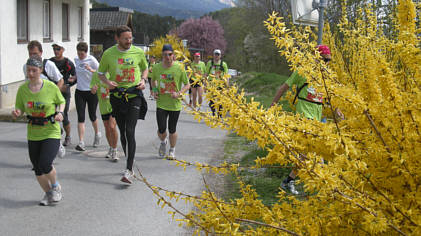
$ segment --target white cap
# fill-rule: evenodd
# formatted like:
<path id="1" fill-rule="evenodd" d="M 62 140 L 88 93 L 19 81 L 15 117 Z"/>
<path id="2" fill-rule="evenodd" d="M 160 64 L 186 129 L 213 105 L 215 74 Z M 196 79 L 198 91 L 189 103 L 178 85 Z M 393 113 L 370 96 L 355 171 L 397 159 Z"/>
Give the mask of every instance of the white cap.
<path id="1" fill-rule="evenodd" d="M 220 54 L 221 56 L 221 50 L 219 49 L 215 49 L 213 53 L 216 54 Z"/>
<path id="2" fill-rule="evenodd" d="M 60 47 L 64 49 L 64 44 L 61 42 L 54 42 L 52 45 L 52 47 L 56 46 Z"/>

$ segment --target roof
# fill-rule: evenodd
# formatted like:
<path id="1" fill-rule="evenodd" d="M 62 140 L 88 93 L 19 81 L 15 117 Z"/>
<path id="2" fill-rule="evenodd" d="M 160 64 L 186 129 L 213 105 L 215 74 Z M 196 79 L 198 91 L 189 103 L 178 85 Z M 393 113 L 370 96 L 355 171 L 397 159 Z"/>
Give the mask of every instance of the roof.
<path id="1" fill-rule="evenodd" d="M 111 10 L 100 11 L 96 10 L 92 11 L 93 9 L 90 12 L 90 30 L 99 31 L 113 30 L 122 25 L 126 25 L 130 24 L 130 17 L 132 13 L 127 11 L 109 11 Z"/>

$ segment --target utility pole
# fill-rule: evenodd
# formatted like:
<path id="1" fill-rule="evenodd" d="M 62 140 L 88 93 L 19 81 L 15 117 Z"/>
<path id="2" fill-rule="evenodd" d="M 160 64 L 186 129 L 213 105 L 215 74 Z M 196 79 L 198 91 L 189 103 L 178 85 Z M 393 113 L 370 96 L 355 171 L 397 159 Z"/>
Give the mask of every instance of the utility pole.
<path id="1" fill-rule="evenodd" d="M 327 6 L 327 0 L 320 0 L 320 1 L 317 7 L 319 12 L 318 30 L 318 35 L 317 44 L 320 45 L 322 44 L 323 31 L 324 23 L 324 10 Z M 313 2 L 313 6 L 317 4 L 314 0 Z"/>

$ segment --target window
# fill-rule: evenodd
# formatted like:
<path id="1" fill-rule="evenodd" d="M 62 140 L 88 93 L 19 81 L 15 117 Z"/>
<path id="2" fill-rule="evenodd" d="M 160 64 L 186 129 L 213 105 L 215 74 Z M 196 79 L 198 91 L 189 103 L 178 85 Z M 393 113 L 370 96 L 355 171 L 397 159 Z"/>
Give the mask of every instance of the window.
<path id="1" fill-rule="evenodd" d="M 18 42 L 27 42 L 28 40 L 28 0 L 17 0 L 17 38 Z"/>
<path id="2" fill-rule="evenodd" d="M 80 7 L 78 9 L 78 40 L 83 40 L 83 29 L 84 31 L 83 26 L 83 9 L 84 8 Z"/>
<path id="3" fill-rule="evenodd" d="M 69 5 L 64 3 L 62 5 L 62 41 L 69 40 Z"/>
<path id="4" fill-rule="evenodd" d="M 51 33 L 50 8 L 50 0 L 44 0 L 43 3 L 43 38 L 46 39 L 51 39 Z"/>

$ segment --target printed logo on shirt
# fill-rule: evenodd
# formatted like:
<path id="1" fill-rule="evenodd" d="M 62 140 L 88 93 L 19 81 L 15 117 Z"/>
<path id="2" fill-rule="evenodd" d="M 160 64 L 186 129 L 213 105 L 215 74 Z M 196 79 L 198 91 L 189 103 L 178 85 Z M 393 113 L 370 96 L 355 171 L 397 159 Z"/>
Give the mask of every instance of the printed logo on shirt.
<path id="1" fill-rule="evenodd" d="M 127 68 L 123 69 L 117 69 L 116 80 L 117 82 L 124 83 L 133 83 L 135 80 L 135 68 Z"/>
<path id="2" fill-rule="evenodd" d="M 118 64 L 120 65 L 124 65 L 129 66 L 134 65 L 134 60 L 131 58 L 119 58 L 118 60 Z"/>
<path id="3" fill-rule="evenodd" d="M 31 116 L 38 117 L 45 117 L 46 115 L 45 110 L 44 112 L 45 106 L 45 104 L 41 102 L 28 101 L 26 106 L 28 109 L 32 109 Z"/>
<path id="4" fill-rule="evenodd" d="M 322 93 L 318 93 L 315 89 L 316 88 L 310 87 L 308 87 L 307 90 L 308 94 L 307 95 L 306 100 L 315 102 L 322 103 L 323 101 L 323 95 Z"/>
<path id="5" fill-rule="evenodd" d="M 170 94 L 174 92 L 176 92 L 176 86 L 173 75 L 171 74 L 161 74 L 160 77 L 160 93 L 163 94 Z"/>

